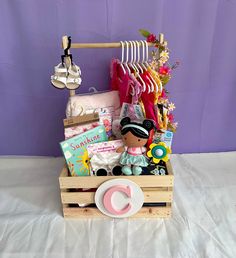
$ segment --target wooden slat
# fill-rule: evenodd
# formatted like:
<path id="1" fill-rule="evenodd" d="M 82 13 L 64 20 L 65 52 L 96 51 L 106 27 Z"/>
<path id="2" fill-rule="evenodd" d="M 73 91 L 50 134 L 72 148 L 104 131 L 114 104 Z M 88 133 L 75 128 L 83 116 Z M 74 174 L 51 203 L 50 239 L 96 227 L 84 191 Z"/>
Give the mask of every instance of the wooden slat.
<path id="1" fill-rule="evenodd" d="M 168 161 L 167 163 L 166 161 L 167 172 L 168 170 L 168 175 L 173 175 L 173 171 L 172 166 L 170 161 Z"/>
<path id="2" fill-rule="evenodd" d="M 63 166 L 63 168 L 61 172 L 60 177 L 67 177 L 68 175 L 68 170 L 66 164 Z M 173 175 L 173 170 L 170 162 L 169 160 L 166 164 L 168 173 L 169 175 Z"/>
<path id="3" fill-rule="evenodd" d="M 94 200 L 95 193 L 93 192 L 64 192 L 66 193 L 61 193 L 61 197 L 62 203 L 67 203 L 71 204 L 75 203 L 82 204 L 88 204 L 96 202 Z"/>
<path id="4" fill-rule="evenodd" d="M 171 216 L 171 207 L 166 206 L 168 207 L 144 207 L 140 209 L 140 211 L 131 217 L 129 218 L 170 218 Z M 67 218 L 79 218 L 83 219 L 88 218 L 102 217 L 109 218 L 98 210 L 97 208 L 65 208 L 64 211 L 64 217 Z"/>
<path id="5" fill-rule="evenodd" d="M 145 203 L 152 202 L 171 202 L 172 200 L 172 193 L 173 195 L 172 191 L 144 191 L 144 201 Z"/>
<path id="6" fill-rule="evenodd" d="M 168 187 L 145 187 L 140 189 L 144 190 L 142 191 L 168 191 Z"/>
<path id="7" fill-rule="evenodd" d="M 108 180 L 121 178 L 130 180 L 136 183 L 141 187 L 172 187 L 173 185 L 173 175 L 166 175 L 164 176 L 118 176 L 120 177 L 114 176 L 103 176 L 95 177 L 97 176 L 65 177 L 60 177 L 59 180 L 60 184 L 60 188 L 64 189 L 67 188 L 95 188 L 99 187 L 102 183 Z"/>
<path id="8" fill-rule="evenodd" d="M 140 211 L 131 217 L 132 218 L 170 218 L 171 216 L 171 208 L 169 207 L 142 207 Z"/>
<path id="9" fill-rule="evenodd" d="M 94 197 L 95 193 L 93 192 L 62 192 L 61 195 L 62 203 L 94 203 Z M 147 191 L 145 192 L 144 193 L 144 202 L 171 202 L 172 200 L 172 192 L 170 191 Z"/>
<path id="10" fill-rule="evenodd" d="M 87 204 L 94 203 L 94 199 L 95 193 L 93 192 L 63 192 L 62 191 L 61 196 L 62 203 L 66 203 L 70 204 L 75 203 L 83 204 L 85 203 Z M 172 200 L 172 191 L 144 191 L 144 201 L 145 203 L 152 202 L 171 202 Z"/>
<path id="11" fill-rule="evenodd" d="M 60 178 L 64 177 L 68 177 L 68 170 L 66 166 L 67 165 L 64 165 L 59 178 L 59 182 L 60 182 Z"/>
<path id="12" fill-rule="evenodd" d="M 60 188 L 64 189 L 67 188 L 97 188 L 99 185 L 108 180 L 113 179 L 121 178 L 128 179 L 136 183 L 141 187 L 172 187 L 173 185 L 174 178 L 171 165 L 170 162 L 167 162 L 167 168 L 169 175 L 159 176 L 150 176 L 152 175 L 146 176 L 112 176 L 106 177 L 108 176 L 95 177 L 97 176 L 72 177 L 68 176 L 68 173 L 66 165 L 63 168 L 61 174 L 59 178 L 60 186 Z"/>
<path id="13" fill-rule="evenodd" d="M 67 177 L 68 175 L 68 170 L 66 164 L 63 166 L 63 168 L 61 172 L 60 177 Z M 172 166 L 169 160 L 166 164 L 168 173 L 169 175 L 173 175 L 173 171 Z"/>
<path id="14" fill-rule="evenodd" d="M 173 176 L 173 182 L 174 180 L 173 171 L 172 166 L 170 161 L 169 161 L 166 163 L 168 174 Z M 168 191 L 173 191 L 173 187 L 168 187 Z M 172 194 L 172 198 L 173 200 L 173 196 Z"/>

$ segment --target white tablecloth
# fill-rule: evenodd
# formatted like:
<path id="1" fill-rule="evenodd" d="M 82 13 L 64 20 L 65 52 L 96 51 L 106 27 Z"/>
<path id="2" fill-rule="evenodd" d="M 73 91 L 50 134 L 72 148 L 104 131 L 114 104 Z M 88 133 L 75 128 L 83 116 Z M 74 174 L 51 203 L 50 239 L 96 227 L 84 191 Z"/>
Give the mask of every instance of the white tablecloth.
<path id="1" fill-rule="evenodd" d="M 63 158 L 33 157 L 0 157 L 0 258 L 26 258 L 30 257 L 39 258 L 49 257 L 62 258 L 78 257 L 101 258 L 121 258 L 130 257 L 134 258 L 173 257 L 209 257 L 213 258 L 224 257 L 236 258 L 236 151 L 227 153 L 201 154 L 172 155 L 172 164 L 175 176 L 173 219 L 88 219 L 78 220 L 74 219 L 66 220 L 62 217 L 58 179 L 63 163 Z"/>

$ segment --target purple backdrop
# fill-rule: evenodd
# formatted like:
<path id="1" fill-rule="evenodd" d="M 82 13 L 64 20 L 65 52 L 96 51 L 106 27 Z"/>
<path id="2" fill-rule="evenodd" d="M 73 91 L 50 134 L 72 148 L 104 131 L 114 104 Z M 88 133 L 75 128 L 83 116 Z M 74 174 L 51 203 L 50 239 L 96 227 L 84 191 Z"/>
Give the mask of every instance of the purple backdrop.
<path id="1" fill-rule="evenodd" d="M 176 119 L 179 123 L 179 129 L 175 135 L 173 149 L 175 153 L 228 151 L 236 149 L 236 139 L 235 135 L 236 127 L 235 117 L 236 89 L 236 34 L 232 31 L 236 22 L 236 1 L 177 0 L 173 1 L 167 0 L 132 1 L 122 0 L 117 1 L 111 0 L 72 0 L 68 1 L 64 0 L 21 0 L 1 0 L 0 9 L 1 38 L 0 43 L 0 114 L 1 122 L 0 133 L 1 137 L 0 154 L 5 155 L 61 155 L 58 142 L 63 139 L 63 130 L 62 121 L 69 92 L 55 89 L 50 84 L 50 76 L 53 71 L 53 66 L 60 62 L 61 48 L 61 38 L 64 34 L 72 36 L 73 42 L 112 42 L 122 40 L 141 39 L 137 29 L 145 28 L 157 34 L 163 31 L 172 51 L 172 60 L 181 60 L 181 65 L 175 72 L 168 88 L 177 107 L 175 114 Z M 84 49 L 82 50 L 72 50 L 75 62 L 80 65 L 83 75 L 83 83 L 79 92 L 84 93 L 92 86 L 100 90 L 109 89 L 109 60 L 114 56 L 120 57 L 120 49 L 107 49 L 95 50 Z"/>

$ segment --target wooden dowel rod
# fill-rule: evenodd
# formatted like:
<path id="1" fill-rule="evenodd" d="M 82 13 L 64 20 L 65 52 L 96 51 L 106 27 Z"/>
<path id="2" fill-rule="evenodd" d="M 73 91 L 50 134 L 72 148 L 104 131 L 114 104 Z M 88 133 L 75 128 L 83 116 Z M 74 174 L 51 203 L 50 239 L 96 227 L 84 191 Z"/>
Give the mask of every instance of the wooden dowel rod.
<path id="1" fill-rule="evenodd" d="M 115 42 L 111 43 L 73 43 L 71 44 L 71 48 L 119 48 L 121 47 L 121 43 L 119 42 Z M 148 43 L 148 46 L 154 46 L 154 43 Z M 141 47 L 141 43 L 139 43 L 140 45 Z M 125 46 L 126 48 L 126 45 Z"/>
<path id="2" fill-rule="evenodd" d="M 159 36 L 159 40 L 160 44 L 163 44 L 164 40 L 164 34 L 160 33 Z"/>

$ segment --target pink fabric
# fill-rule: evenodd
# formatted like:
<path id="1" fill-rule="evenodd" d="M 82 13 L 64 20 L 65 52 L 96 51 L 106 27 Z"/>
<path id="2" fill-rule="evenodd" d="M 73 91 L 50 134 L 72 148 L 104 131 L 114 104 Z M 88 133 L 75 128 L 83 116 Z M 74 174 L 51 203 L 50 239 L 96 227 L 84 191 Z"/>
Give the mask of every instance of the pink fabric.
<path id="1" fill-rule="evenodd" d="M 100 125 L 100 122 L 92 122 L 94 123 L 89 123 L 82 125 L 75 126 L 73 127 L 65 128 L 64 131 L 65 139 L 68 139 L 80 134 L 81 134 L 96 127 Z"/>
<path id="2" fill-rule="evenodd" d="M 131 155 L 137 156 L 138 155 L 142 155 L 146 150 L 146 148 L 144 147 L 128 147 L 127 149 L 127 153 Z"/>
<path id="3" fill-rule="evenodd" d="M 131 74 L 129 75 L 132 81 L 133 81 L 134 93 L 132 96 L 132 104 L 138 104 L 138 101 L 142 93 L 142 86 L 139 81 L 138 81 L 134 75 L 135 74 Z"/>
<path id="4" fill-rule="evenodd" d="M 111 64 L 111 84 L 112 90 L 114 90 L 119 91 L 120 99 L 120 103 L 121 107 L 124 102 L 129 103 L 133 102 L 132 101 L 132 98 L 130 94 L 131 86 L 131 85 L 134 86 L 134 84 L 129 75 L 128 72 L 125 75 L 120 65 L 120 61 L 117 59 L 112 59 Z"/>
<path id="5" fill-rule="evenodd" d="M 117 91 L 109 91 L 105 92 L 91 94 L 77 95 L 70 97 L 68 102 L 67 104 L 66 113 L 66 117 L 77 116 L 94 112 L 106 112 L 111 110 L 112 108 L 113 112 L 113 115 L 118 116 L 120 113 L 120 107 L 119 92 Z"/>
<path id="6" fill-rule="evenodd" d="M 144 107 L 146 115 L 146 118 L 151 119 L 157 124 L 157 113 L 156 115 L 154 104 L 155 96 L 153 92 L 148 93 L 146 88 L 146 92 L 142 92 L 142 86 L 138 78 L 135 77 L 134 74 L 129 75 L 127 71 L 126 75 L 120 65 L 120 61 L 117 59 L 113 59 L 111 63 L 111 81 L 112 89 L 114 90 L 118 90 L 120 95 L 120 99 L 121 107 L 123 103 L 136 104 L 138 103 L 138 99 L 141 97 Z M 141 77 L 147 86 L 151 87 L 148 78 L 150 78 L 149 74 L 146 70 L 144 73 L 140 74 Z"/>

